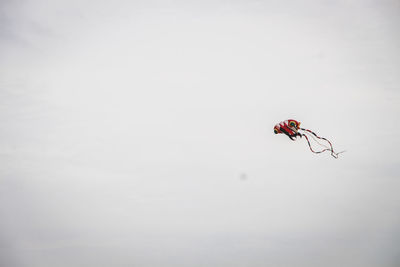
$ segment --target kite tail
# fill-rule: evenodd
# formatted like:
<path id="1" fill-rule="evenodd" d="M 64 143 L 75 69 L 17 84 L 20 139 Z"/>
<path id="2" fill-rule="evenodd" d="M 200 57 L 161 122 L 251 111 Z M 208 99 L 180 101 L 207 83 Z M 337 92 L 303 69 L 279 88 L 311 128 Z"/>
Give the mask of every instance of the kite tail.
<path id="1" fill-rule="evenodd" d="M 338 156 L 341 152 L 342 153 L 346 151 L 336 152 L 335 152 L 331 143 L 328 139 L 319 136 L 309 129 L 299 128 L 299 129 L 312 134 L 312 136 L 311 136 L 315 141 L 314 137 L 313 137 L 314 135 L 317 138 L 325 141 L 329 143 L 330 148 L 325 146 L 325 145 L 320 144 L 317 140 L 317 143 L 325 147 L 327 147 L 326 148 L 320 151 L 314 151 L 306 134 L 304 133 L 301 135 L 305 137 L 308 143 L 309 147 L 312 152 L 317 154 L 322 153 L 326 151 L 330 151 L 332 156 L 335 158 L 338 158 Z"/>

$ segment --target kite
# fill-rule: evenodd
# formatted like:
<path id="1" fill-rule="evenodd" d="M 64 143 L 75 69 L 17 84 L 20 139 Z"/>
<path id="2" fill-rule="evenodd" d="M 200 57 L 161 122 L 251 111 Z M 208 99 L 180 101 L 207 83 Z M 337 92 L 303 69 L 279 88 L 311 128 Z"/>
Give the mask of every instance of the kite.
<path id="1" fill-rule="evenodd" d="M 304 136 L 308 144 L 311 151 L 317 154 L 322 153 L 326 151 L 330 151 L 332 156 L 337 159 L 339 154 L 346 151 L 339 152 L 335 152 L 331 143 L 328 139 L 319 136 L 312 131 L 308 129 L 302 128 L 300 126 L 300 122 L 292 119 L 288 119 L 275 125 L 274 130 L 274 134 L 280 134 L 282 133 L 288 136 L 291 140 L 295 141 L 298 135 L 300 137 Z M 313 149 L 310 142 L 309 137 L 310 137 L 321 146 L 325 148 L 324 149 L 317 151 Z M 327 142 L 328 146 L 319 142 L 317 139 Z"/>

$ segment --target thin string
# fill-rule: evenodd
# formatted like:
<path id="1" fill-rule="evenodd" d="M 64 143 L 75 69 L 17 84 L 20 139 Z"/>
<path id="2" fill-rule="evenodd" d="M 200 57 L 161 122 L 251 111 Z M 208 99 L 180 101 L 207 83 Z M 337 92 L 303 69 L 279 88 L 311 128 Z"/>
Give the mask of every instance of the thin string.
<path id="1" fill-rule="evenodd" d="M 331 143 L 329 140 L 323 137 L 320 137 L 312 131 L 307 129 L 302 128 L 298 128 L 301 130 L 312 134 L 311 137 L 315 140 L 314 136 L 319 139 L 323 140 L 329 143 L 330 147 L 330 148 L 322 144 L 320 144 L 317 140 L 317 143 L 325 147 L 327 147 L 326 148 L 320 151 L 314 151 L 306 134 L 307 133 L 303 133 L 302 136 L 304 136 L 306 139 L 308 143 L 309 147 L 312 152 L 317 154 L 320 153 L 327 151 L 330 151 L 332 156 L 337 159 L 339 154 L 344 152 L 346 151 L 336 152 L 335 152 Z"/>

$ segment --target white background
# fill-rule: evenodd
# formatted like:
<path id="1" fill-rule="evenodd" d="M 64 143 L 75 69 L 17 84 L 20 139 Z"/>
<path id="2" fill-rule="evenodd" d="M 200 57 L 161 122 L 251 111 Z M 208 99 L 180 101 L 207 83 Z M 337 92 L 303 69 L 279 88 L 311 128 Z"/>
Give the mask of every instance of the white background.
<path id="1" fill-rule="evenodd" d="M 9 267 L 100 266 L 348 266 L 400 266 L 400 162 L 399 151 L 400 71 L 399 37 L 400 5 L 397 1 L 90 1 L 2 1 L 0 6 L 0 265 Z M 283 135 L 273 135 L 273 125 L 290 117 L 301 121 L 302 125 L 331 140 L 338 151 L 348 150 L 336 160 L 327 153 L 316 155 L 310 152 L 304 139 L 293 142 Z"/>

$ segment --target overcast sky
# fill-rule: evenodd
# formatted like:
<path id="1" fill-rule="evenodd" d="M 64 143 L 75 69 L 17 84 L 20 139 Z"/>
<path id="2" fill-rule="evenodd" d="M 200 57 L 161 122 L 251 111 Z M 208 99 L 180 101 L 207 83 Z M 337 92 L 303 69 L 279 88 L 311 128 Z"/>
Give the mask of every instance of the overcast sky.
<path id="1" fill-rule="evenodd" d="M 9 267 L 132 266 L 142 267 L 209 266 L 221 267 L 242 266 L 327 266 L 400 267 L 400 51 L 400 2 L 395 0 L 315 1 L 222 1 L 178 1 L 0 0 L 0 265 Z M 347 150 L 336 160 L 327 153 L 316 155 L 310 152 L 305 140 L 292 141 L 281 135 L 273 135 L 273 125 L 288 118 L 298 119 L 306 127 L 331 140 L 336 150 Z"/>

